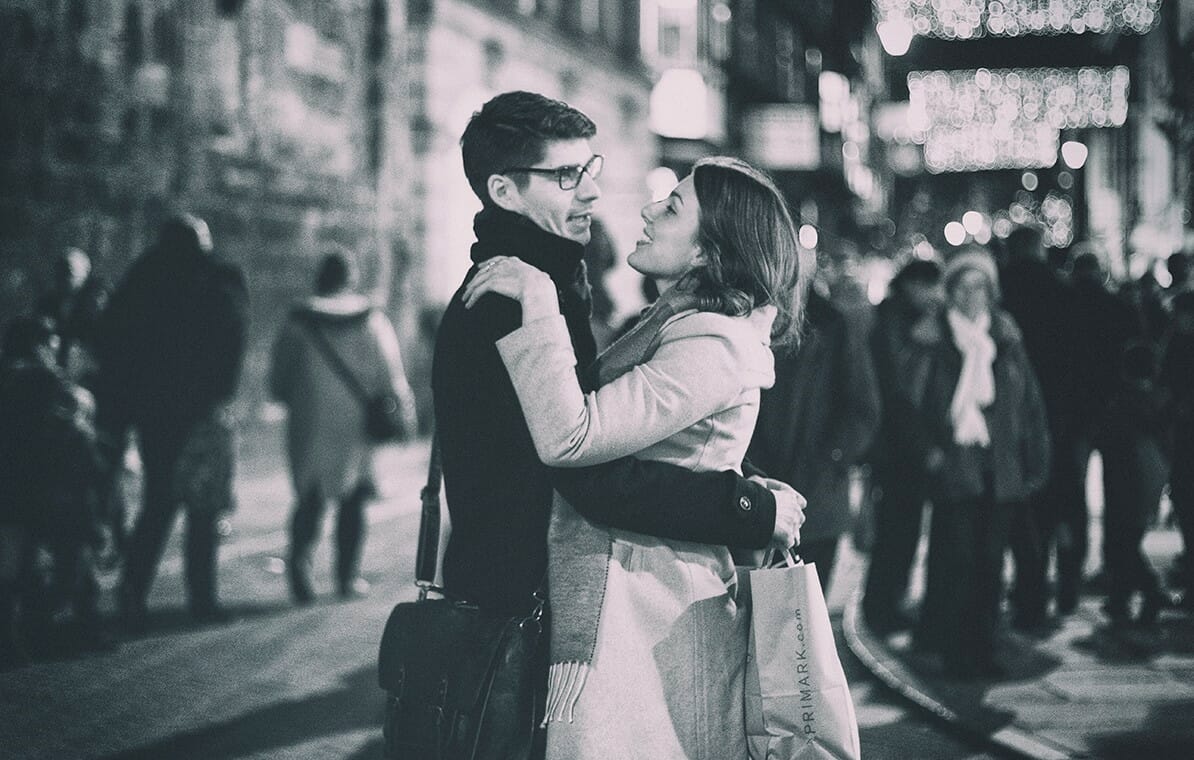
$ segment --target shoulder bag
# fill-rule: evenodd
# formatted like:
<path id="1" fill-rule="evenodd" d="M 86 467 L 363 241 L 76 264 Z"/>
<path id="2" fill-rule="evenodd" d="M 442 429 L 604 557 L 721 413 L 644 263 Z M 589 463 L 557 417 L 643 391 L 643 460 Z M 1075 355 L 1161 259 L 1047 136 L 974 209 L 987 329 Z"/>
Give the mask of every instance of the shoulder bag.
<path id="1" fill-rule="evenodd" d="M 441 468 L 437 436 L 433 438 L 427 485 L 421 490 L 422 510 L 416 560 L 417 601 L 396 604 L 388 620 L 379 649 L 379 684 L 386 693 L 384 736 L 385 757 L 391 760 L 524 760 L 530 757 L 540 710 L 536 693 L 547 667 L 540 649 L 545 595 L 541 587 L 528 614 L 511 617 L 491 614 L 468 602 L 452 599 L 434 583 L 439 545 Z"/>
<path id="2" fill-rule="evenodd" d="M 407 432 L 403 418 L 401 401 L 391 388 L 376 394 L 370 394 L 331 344 L 326 335 L 315 325 L 304 323 L 315 344 L 337 374 L 354 395 L 364 405 L 365 419 L 365 431 L 369 440 L 375 443 L 383 443 L 401 439 Z"/>

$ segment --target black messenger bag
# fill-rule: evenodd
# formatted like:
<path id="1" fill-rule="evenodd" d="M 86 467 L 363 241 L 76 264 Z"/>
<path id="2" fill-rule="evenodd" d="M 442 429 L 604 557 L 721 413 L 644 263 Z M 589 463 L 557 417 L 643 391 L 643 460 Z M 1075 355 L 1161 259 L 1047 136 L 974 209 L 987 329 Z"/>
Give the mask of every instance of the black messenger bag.
<path id="1" fill-rule="evenodd" d="M 442 475 L 437 440 L 433 440 L 427 487 L 421 491 L 422 511 L 416 562 L 417 601 L 396 604 L 386 624 L 379 651 L 379 684 L 386 693 L 384 733 L 385 757 L 391 760 L 523 760 L 529 757 L 538 720 L 535 690 L 546 662 L 538 653 L 543 626 L 544 594 L 537 592 L 529 613 L 513 617 L 488 614 L 475 605 L 451 599 L 434 584 L 440 529 L 440 484 Z"/>

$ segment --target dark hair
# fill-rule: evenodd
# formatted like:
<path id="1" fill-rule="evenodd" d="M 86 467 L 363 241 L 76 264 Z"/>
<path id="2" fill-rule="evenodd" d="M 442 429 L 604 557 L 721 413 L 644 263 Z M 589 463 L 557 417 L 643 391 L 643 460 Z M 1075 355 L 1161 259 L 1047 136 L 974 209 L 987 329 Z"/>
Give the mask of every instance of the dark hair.
<path id="1" fill-rule="evenodd" d="M 753 308 L 770 304 L 779 311 L 771 334 L 778 344 L 793 337 L 802 317 L 804 296 L 799 287 L 799 271 L 797 235 L 790 211 L 782 193 L 765 173 L 738 159 L 720 156 L 702 159 L 695 164 L 692 175 L 699 208 L 698 244 L 706 260 L 705 265 L 695 268 L 684 277 L 679 285 L 696 295 L 699 309 L 735 316 L 748 314 Z"/>
<path id="2" fill-rule="evenodd" d="M 335 294 L 345 289 L 354 279 L 355 271 L 351 255 L 345 250 L 338 247 L 332 247 L 325 250 L 318 267 L 315 282 L 315 291 L 317 295 L 324 296 Z"/>
<path id="3" fill-rule="evenodd" d="M 167 219 L 159 229 L 157 244 L 162 249 L 173 252 L 182 252 L 192 254 L 200 254 L 206 251 L 199 227 L 206 227 L 206 223 L 200 218 L 188 213 L 182 213 Z"/>
<path id="4" fill-rule="evenodd" d="M 942 271 L 941 266 L 936 262 L 931 260 L 915 259 L 905 264 L 894 276 L 889 285 L 890 289 L 896 289 L 910 283 L 915 283 L 927 285 L 934 285 L 941 281 Z"/>
<path id="5" fill-rule="evenodd" d="M 532 166 L 544 157 L 548 142 L 592 138 L 596 133 L 596 125 L 587 115 L 565 103 L 536 93 L 513 91 L 494 96 L 473 114 L 460 140 L 465 174 L 473 191 L 486 207 L 493 205 L 487 186 L 489 177 L 513 166 Z M 518 174 L 513 180 L 524 189 L 529 178 Z"/>
<path id="6" fill-rule="evenodd" d="M 43 316 L 21 316 L 12 320 L 3 334 L 2 351 L 5 360 L 27 359 L 32 358 L 39 347 L 49 344 L 56 331 L 56 325 L 53 319 Z"/>
<path id="7" fill-rule="evenodd" d="M 1043 260 L 1045 256 L 1043 241 L 1043 231 L 1038 227 L 1030 225 L 1018 227 L 1011 232 L 1006 241 L 1006 248 L 1009 260 L 1013 261 L 1036 260 Z"/>

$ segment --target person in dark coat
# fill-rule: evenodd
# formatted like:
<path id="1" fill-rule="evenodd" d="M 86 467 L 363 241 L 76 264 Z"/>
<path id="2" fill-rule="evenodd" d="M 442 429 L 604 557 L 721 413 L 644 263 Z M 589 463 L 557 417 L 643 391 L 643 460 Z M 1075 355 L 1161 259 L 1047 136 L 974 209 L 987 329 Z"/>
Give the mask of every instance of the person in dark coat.
<path id="1" fill-rule="evenodd" d="M 776 378 L 774 386 L 762 392 L 758 420 L 748 453 L 752 464 L 790 484 L 809 501 L 798 550 L 803 561 L 815 564 L 823 589 L 828 592 L 840 537 L 850 526 L 852 518 L 849 501 L 850 471 L 868 449 L 879 426 L 880 404 L 878 385 L 869 353 L 855 340 L 841 311 L 812 287 L 806 298 L 804 333 L 798 347 L 785 347 L 776 351 Z M 802 256 L 801 267 L 813 262 Z"/>
<path id="2" fill-rule="evenodd" d="M 1057 583 L 1055 593 L 1057 614 L 1067 615 L 1076 607 L 1088 545 L 1088 513 L 1085 490 L 1087 464 L 1090 455 L 1089 432 L 1083 429 L 1083 416 L 1077 402 L 1083 382 L 1076 365 L 1075 347 L 1084 328 L 1075 317 L 1075 290 L 1047 264 L 1041 229 L 1021 226 L 1007 238 L 1008 263 L 1001 273 L 1002 305 L 1017 324 L 1043 396 L 1050 436 L 1056 454 L 1046 488 L 1019 508 L 1012 525 L 1011 541 L 1015 565 L 1015 583 L 1012 594 L 1013 626 L 1025 631 L 1039 631 L 1048 621 L 1050 596 L 1047 573 L 1051 549 L 1056 549 Z"/>
<path id="3" fill-rule="evenodd" d="M 910 627 L 913 621 L 902 611 L 913 561 L 922 531 L 922 515 L 927 496 L 929 479 L 925 467 L 930 441 L 919 418 L 918 401 L 910 394 L 909 366 L 900 360 L 907 355 L 913 330 L 933 325 L 944 300 L 940 266 L 934 261 L 915 260 L 905 265 L 890 283 L 890 294 L 877 307 L 868 344 L 881 396 L 881 425 L 870 455 L 874 517 L 874 539 L 864 587 L 863 611 L 870 629 L 881 635 Z"/>
<path id="4" fill-rule="evenodd" d="M 1049 471 L 1050 446 L 1042 395 L 1016 322 L 998 307 L 999 281 L 993 257 L 984 247 L 971 246 L 947 261 L 944 276 L 948 304 L 933 333 L 914 334 L 914 360 L 922 413 L 934 442 L 927 465 L 932 472 L 931 497 L 934 505 L 930 535 L 926 594 L 933 606 L 921 623 L 934 628 L 947 672 L 961 678 L 989 677 L 1003 671 L 995 658 L 996 635 L 1000 617 L 1004 557 L 1017 504 L 1028 500 L 1044 485 Z"/>
<path id="5" fill-rule="evenodd" d="M 1164 351 L 1160 380 L 1171 396 L 1172 413 L 1170 422 L 1173 446 L 1169 481 L 1173 512 L 1183 541 L 1183 556 L 1178 568 L 1176 581 L 1184 590 L 1184 601 L 1187 608 L 1194 607 L 1194 291 L 1176 295 L 1173 301 L 1173 331 Z"/>
<path id="6" fill-rule="evenodd" d="M 113 294 L 101 329 L 101 363 L 109 388 L 120 389 L 116 402 L 125 410 L 138 438 L 145 479 L 143 505 L 130 540 L 118 597 L 125 625 L 134 631 L 145 628 L 146 601 L 166 539 L 180 504 L 180 463 L 191 439 L 208 439 L 204 432 L 222 424 L 224 408 L 235 394 L 244 355 L 247 326 L 247 290 L 240 268 L 214 257 L 208 226 L 199 218 L 185 214 L 166 221 L 155 244 L 133 264 Z M 195 621 L 223 621 L 228 615 L 218 604 L 216 584 L 217 522 L 219 506 L 231 504 L 230 481 L 220 478 L 219 493 L 200 494 L 203 504 L 188 503 L 184 559 L 189 609 Z M 209 452 L 212 459 L 227 459 L 228 450 Z"/>
<path id="7" fill-rule="evenodd" d="M 56 361 L 59 340 L 53 321 L 45 317 L 22 317 L 12 321 L 5 334 L 0 372 L 0 609 L 0 667 L 19 663 L 26 654 L 26 643 L 44 646 L 53 634 L 52 619 L 64 604 L 73 613 L 83 644 L 92 647 L 106 646 L 109 641 L 98 610 L 99 588 L 93 556 L 99 539 L 95 495 L 96 474 L 99 466 L 93 422 L 94 404 L 90 393 L 70 380 Z M 47 586 L 35 571 L 36 554 L 44 547 L 52 560 L 52 576 Z"/>

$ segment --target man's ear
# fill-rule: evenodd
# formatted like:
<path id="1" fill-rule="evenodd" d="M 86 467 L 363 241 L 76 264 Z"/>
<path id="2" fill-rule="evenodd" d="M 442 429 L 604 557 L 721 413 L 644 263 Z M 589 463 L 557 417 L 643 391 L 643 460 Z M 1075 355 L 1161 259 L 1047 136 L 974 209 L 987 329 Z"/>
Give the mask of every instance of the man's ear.
<path id="1" fill-rule="evenodd" d="M 511 178 L 498 174 L 491 174 L 487 181 L 487 189 L 491 199 L 496 205 L 505 210 L 521 214 L 522 206 L 522 199 L 520 190 Z"/>

